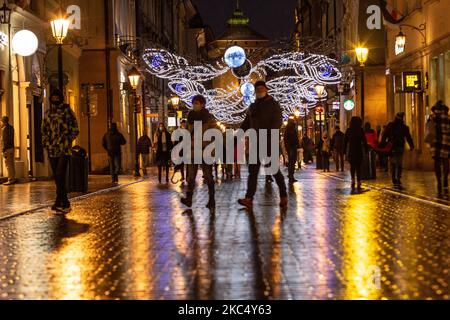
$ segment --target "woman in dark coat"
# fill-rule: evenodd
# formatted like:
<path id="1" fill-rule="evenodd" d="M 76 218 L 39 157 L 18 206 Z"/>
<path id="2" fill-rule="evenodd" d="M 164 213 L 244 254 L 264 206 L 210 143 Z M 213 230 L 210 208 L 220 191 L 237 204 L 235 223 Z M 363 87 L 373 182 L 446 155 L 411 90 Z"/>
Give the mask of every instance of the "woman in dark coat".
<path id="1" fill-rule="evenodd" d="M 356 189 L 355 188 L 355 181 L 357 181 L 358 190 L 361 190 L 362 184 L 362 167 L 363 155 L 366 149 L 367 143 L 366 137 L 362 127 L 363 122 L 360 117 L 353 117 L 351 120 L 349 129 L 346 132 L 344 142 L 344 150 L 348 150 L 348 160 L 350 164 L 351 168 L 352 186 L 352 190 Z"/>
<path id="2" fill-rule="evenodd" d="M 156 151 L 156 161 L 158 168 L 158 179 L 160 184 L 162 180 L 162 169 L 164 166 L 166 173 L 166 183 L 170 182 L 169 181 L 170 162 L 171 158 L 171 152 L 173 148 L 173 143 L 171 139 L 171 135 L 170 134 L 163 123 L 161 123 L 157 132 L 154 137 L 154 148 Z"/>

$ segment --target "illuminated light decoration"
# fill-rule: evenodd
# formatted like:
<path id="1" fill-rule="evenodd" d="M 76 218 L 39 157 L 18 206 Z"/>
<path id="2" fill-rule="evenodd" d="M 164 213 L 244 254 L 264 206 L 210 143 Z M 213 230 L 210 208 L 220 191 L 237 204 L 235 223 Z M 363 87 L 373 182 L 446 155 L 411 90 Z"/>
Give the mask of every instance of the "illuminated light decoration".
<path id="1" fill-rule="evenodd" d="M 254 66 L 245 58 L 241 68 L 230 68 L 226 65 L 221 63 L 191 66 L 186 59 L 170 53 L 164 50 L 152 49 L 146 49 L 143 58 L 147 66 L 148 72 L 160 78 L 169 80 L 169 89 L 175 94 L 190 108 L 192 107 L 192 98 L 199 94 L 205 96 L 208 110 L 220 121 L 225 124 L 239 124 L 244 120 L 248 107 L 255 102 L 255 95 L 247 96 L 242 93 L 242 87 L 230 87 L 207 90 L 202 83 L 220 76 L 232 70 L 234 76 L 246 83 L 250 83 L 252 78 L 266 78 L 268 69 L 275 72 L 294 71 L 296 75 L 292 76 L 282 76 L 268 81 L 269 94 L 273 96 L 279 103 L 283 110 L 283 115 L 286 119 L 297 110 L 297 106 L 302 106 L 300 111 L 301 116 L 308 115 L 308 108 L 315 108 L 320 98 L 327 99 L 327 92 L 319 98 L 314 87 L 319 83 L 327 86 L 341 83 L 342 74 L 337 67 L 337 61 L 322 55 L 293 52 L 275 55 L 261 61 Z"/>
<path id="2" fill-rule="evenodd" d="M 254 96 L 255 92 L 255 87 L 252 83 L 248 82 L 245 82 L 241 87 L 240 91 L 242 95 L 242 96 L 246 97 L 250 97 Z"/>
<path id="3" fill-rule="evenodd" d="M 28 30 L 21 30 L 15 34 L 12 40 L 12 48 L 13 52 L 21 56 L 25 57 L 33 55 L 37 51 L 39 44 L 38 39 L 34 33 Z"/>
<path id="4" fill-rule="evenodd" d="M 344 109 L 348 111 L 352 111 L 354 109 L 355 105 L 354 101 L 352 100 L 346 100 L 344 103 Z"/>
<path id="5" fill-rule="evenodd" d="M 189 79 L 195 81 L 203 82 L 211 80 L 219 76 L 224 74 L 230 70 L 228 67 L 218 63 L 214 66 L 209 64 L 202 66 L 191 66 L 186 59 L 168 52 L 169 51 L 154 49 L 146 49 L 142 57 L 148 67 L 147 69 L 149 73 L 163 79 L 173 80 L 178 79 Z"/>
<path id="6" fill-rule="evenodd" d="M 250 61 L 248 59 L 241 67 L 232 69 L 232 72 L 235 77 L 239 79 L 244 79 L 249 76 L 252 70 L 252 66 L 253 67 Z"/>
<path id="7" fill-rule="evenodd" d="M 244 49 L 238 46 L 233 46 L 229 48 L 225 52 L 224 56 L 224 60 L 228 67 L 233 69 L 241 67 L 246 63 L 247 59 L 246 54 Z"/>

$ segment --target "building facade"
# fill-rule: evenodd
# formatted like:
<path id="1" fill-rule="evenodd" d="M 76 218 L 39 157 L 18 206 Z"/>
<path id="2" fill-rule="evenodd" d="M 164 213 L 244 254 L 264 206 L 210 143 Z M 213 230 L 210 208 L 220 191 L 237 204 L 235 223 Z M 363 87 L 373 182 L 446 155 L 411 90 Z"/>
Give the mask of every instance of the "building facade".
<path id="1" fill-rule="evenodd" d="M 398 23 L 388 25 L 387 34 L 387 67 L 388 73 L 387 92 L 387 106 L 389 118 L 393 117 L 398 112 L 406 112 L 406 122 L 411 129 L 417 149 L 408 156 L 406 160 L 409 168 L 424 169 L 432 169 L 432 161 L 428 146 L 424 143 L 425 131 L 425 125 L 432 107 L 439 99 L 450 105 L 450 24 L 447 13 L 450 9 L 450 2 L 443 0 L 426 1 L 428 0 L 406 1 L 387 1 L 390 6 L 402 14 L 402 20 Z M 401 31 L 406 36 L 406 44 L 403 51 L 396 48 L 396 38 Z M 415 76 L 416 87 L 411 90 L 405 87 L 407 79 Z"/>

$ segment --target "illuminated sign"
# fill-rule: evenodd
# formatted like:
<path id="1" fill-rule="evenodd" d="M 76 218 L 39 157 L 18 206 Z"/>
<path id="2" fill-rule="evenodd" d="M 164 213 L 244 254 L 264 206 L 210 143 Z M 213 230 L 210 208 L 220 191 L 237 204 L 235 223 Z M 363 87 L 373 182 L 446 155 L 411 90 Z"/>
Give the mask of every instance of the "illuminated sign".
<path id="1" fill-rule="evenodd" d="M 176 127 L 177 125 L 176 117 L 168 117 L 168 126 L 171 127 Z"/>
<path id="2" fill-rule="evenodd" d="M 344 106 L 345 110 L 350 111 L 354 110 L 355 104 L 353 100 L 347 100 L 344 102 Z"/>
<path id="3" fill-rule="evenodd" d="M 336 102 L 333 102 L 333 107 L 332 105 L 333 110 L 340 110 L 340 105 L 342 104 L 338 101 L 334 101 Z"/>
<path id="4" fill-rule="evenodd" d="M 404 92 L 408 92 L 421 91 L 422 89 L 422 76 L 420 71 L 414 71 L 410 72 L 403 72 L 402 75 L 402 89 Z"/>

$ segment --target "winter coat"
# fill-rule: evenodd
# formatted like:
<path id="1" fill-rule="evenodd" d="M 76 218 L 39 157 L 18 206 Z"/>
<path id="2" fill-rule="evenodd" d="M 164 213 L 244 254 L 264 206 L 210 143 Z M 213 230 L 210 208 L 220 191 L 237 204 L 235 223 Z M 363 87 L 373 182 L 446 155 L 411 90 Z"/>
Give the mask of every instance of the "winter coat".
<path id="1" fill-rule="evenodd" d="M 345 135 L 342 131 L 335 132 L 331 140 L 331 149 L 336 151 L 339 153 L 344 153 L 345 151 L 344 145 Z"/>
<path id="2" fill-rule="evenodd" d="M 14 138 L 14 128 L 9 124 L 8 124 L 3 128 L 2 133 L 2 142 L 3 152 L 10 149 L 14 149 L 15 145 Z"/>
<path id="3" fill-rule="evenodd" d="M 112 157 L 121 155 L 121 146 L 126 144 L 127 143 L 123 135 L 117 130 L 110 130 L 104 135 L 103 139 L 102 144 L 104 148 L 108 153 L 108 156 Z"/>
<path id="4" fill-rule="evenodd" d="M 150 139 L 147 135 L 144 135 L 138 140 L 137 151 L 138 154 L 147 155 L 149 155 L 152 144 L 151 140 Z"/>
<path id="5" fill-rule="evenodd" d="M 434 111 L 434 115 L 428 120 L 434 122 L 435 129 L 436 131 L 430 144 L 431 153 L 433 158 L 449 159 L 450 155 L 450 118 L 447 112 L 442 109 L 438 109 Z"/>
<path id="6" fill-rule="evenodd" d="M 203 110 L 198 111 L 192 110 L 188 113 L 187 120 L 187 128 L 191 135 L 191 154 L 192 160 L 195 155 L 194 151 L 195 143 L 194 139 L 195 137 L 194 130 L 195 126 L 195 122 L 202 122 L 202 130 L 201 137 L 203 138 L 205 132 L 210 129 L 217 128 L 217 123 L 215 119 L 211 113 L 205 108 L 201 109 Z M 202 149 L 203 151 L 211 142 L 205 142 L 201 141 Z"/>
<path id="7" fill-rule="evenodd" d="M 154 143 L 156 151 L 156 161 L 159 166 L 167 165 L 171 158 L 171 154 L 173 147 L 173 143 L 171 139 L 171 136 L 169 132 L 165 130 L 165 131 L 161 132 L 161 131 L 156 132 L 154 138 Z M 163 141 L 162 137 L 165 135 L 166 141 L 166 150 L 164 150 Z"/>
<path id="8" fill-rule="evenodd" d="M 69 105 L 63 104 L 58 107 L 53 107 L 46 111 L 45 114 L 42 125 L 42 140 L 44 148 L 46 148 L 50 157 L 55 157 L 68 156 L 72 155 L 72 145 L 79 133 L 78 123 L 74 114 Z"/>
<path id="9" fill-rule="evenodd" d="M 367 142 L 366 137 L 362 128 L 355 129 L 350 128 L 345 132 L 344 145 L 344 150 L 348 150 L 348 160 L 350 164 L 357 165 L 361 165 L 363 160 L 363 156 L 366 151 L 367 146 Z"/>
<path id="10" fill-rule="evenodd" d="M 404 153 L 406 140 L 407 141 L 411 149 L 414 149 L 414 145 L 411 134 L 410 135 L 410 130 L 408 126 L 404 124 L 403 120 L 397 119 L 390 123 L 389 123 L 383 135 L 382 141 L 382 145 L 388 143 L 392 143 L 393 145 L 392 149 L 392 153 L 399 154 Z"/>
<path id="11" fill-rule="evenodd" d="M 278 130 L 282 127 L 283 123 L 283 119 L 282 110 L 278 102 L 274 100 L 274 98 L 268 95 L 264 98 L 256 100 L 249 108 L 245 119 L 241 126 L 242 130 L 246 131 L 250 129 L 254 129 L 258 132 L 262 129 L 271 130 L 275 129 Z M 267 150 L 269 156 L 271 153 L 271 132 L 268 132 L 267 137 Z M 259 140 L 259 134 L 258 135 Z"/>
<path id="12" fill-rule="evenodd" d="M 301 145 L 299 139 L 297 130 L 295 125 L 291 126 L 287 126 L 284 136 L 284 142 L 286 150 L 288 150 L 295 149 L 295 150 L 299 149 Z"/>

